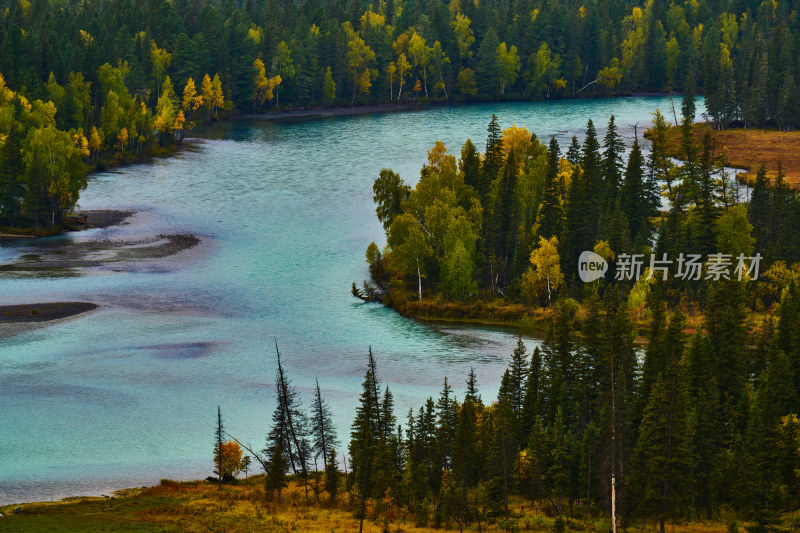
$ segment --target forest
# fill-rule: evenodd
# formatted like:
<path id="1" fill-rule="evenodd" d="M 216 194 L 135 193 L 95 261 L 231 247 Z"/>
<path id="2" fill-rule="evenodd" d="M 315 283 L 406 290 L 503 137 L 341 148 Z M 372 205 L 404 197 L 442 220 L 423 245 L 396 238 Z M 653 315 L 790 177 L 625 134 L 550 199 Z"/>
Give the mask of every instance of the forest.
<path id="1" fill-rule="evenodd" d="M 687 90 L 705 95 L 709 118 L 719 129 L 733 125 L 795 128 L 800 114 L 798 5 L 793 1 L 667 1 L 557 2 L 527 0 L 478 2 L 385 0 L 376 4 L 334 0 L 283 3 L 270 0 L 225 1 L 65 0 L 2 0 L 0 10 L 0 227 L 56 226 L 77 202 L 87 171 L 170 149 L 195 125 L 229 114 L 261 112 L 271 109 L 395 102 L 450 102 L 511 99 L 541 99 Z"/>
<path id="2" fill-rule="evenodd" d="M 547 144 L 516 124 L 502 131 L 495 117 L 490 121 L 484 155 L 467 139 L 458 159 L 439 141 L 431 150 L 414 189 L 390 169 L 384 169 L 373 185 L 377 216 L 386 230 L 386 247 L 382 250 L 372 242 L 365 253 L 373 280 L 360 288 L 353 284 L 354 295 L 381 302 L 412 314 L 429 303 L 459 302 L 465 306 L 479 301 L 550 307 L 561 297 L 587 301 L 587 291 L 603 294 L 609 286 L 620 290 L 634 314 L 646 322 L 649 317 L 647 298 L 655 291 L 674 307 L 682 302 L 691 312 L 702 313 L 718 292 L 757 315 L 772 310 L 790 281 L 798 282 L 800 199 L 787 183 L 779 164 L 772 179 L 762 165 L 750 189 L 745 189 L 726 168 L 726 152 L 717 148 L 710 130 L 701 141 L 691 132 L 695 114 L 695 97 L 687 91 L 681 103 L 681 162 L 674 160 L 668 147 L 670 124 L 658 110 L 648 131 L 650 150 L 644 150 L 637 137 L 629 147 L 619 134 L 613 115 L 601 140 L 590 119 L 582 145 L 575 136 L 564 154 L 554 137 Z M 579 280 L 579 258 L 584 251 L 593 251 L 610 264 L 600 287 Z M 710 260 L 687 279 L 688 254 Z M 642 258 L 636 277 L 630 272 L 631 258 Z M 710 263 L 726 264 L 725 272 Z M 738 282 L 720 291 L 732 279 Z"/>
<path id="3" fill-rule="evenodd" d="M 800 426 L 797 391 L 800 384 L 800 286 L 791 280 L 773 314 L 752 332 L 746 323 L 739 280 L 716 285 L 709 296 L 702 330 L 689 331 L 681 306 L 670 306 L 662 299 L 660 281 L 648 301 L 652 317 L 645 347 L 635 344 L 630 309 L 619 287 L 593 285 L 582 313 L 574 300 L 560 299 L 542 345 L 529 352 L 521 338 L 510 357 L 496 398 L 482 398 L 474 371 L 451 382 L 444 375 L 441 393 L 398 420 L 390 387 L 380 381 L 375 357 L 370 348 L 359 401 L 346 447 L 339 444 L 329 410 L 317 384 L 310 409 L 304 408 L 278 352 L 275 408 L 264 451 L 246 448 L 264 467 L 267 498 L 279 501 L 290 477 L 304 487 L 305 501 L 349 510 L 361 524 L 366 517 L 391 532 L 409 517 L 416 526 L 479 531 L 490 526 L 517 531 L 525 524 L 509 502 L 524 498 L 532 508 L 554 518 L 554 531 L 592 527 L 609 532 L 613 520 L 619 527 L 654 530 L 706 519 L 727 525 L 728 532 L 739 531 L 740 523 L 752 532 L 790 531 L 791 511 L 800 506 Z M 218 479 L 232 478 L 241 467 L 241 450 L 224 430 L 220 416 L 216 434 L 215 457 Z M 466 391 L 461 399 L 454 391 L 454 385 Z"/>

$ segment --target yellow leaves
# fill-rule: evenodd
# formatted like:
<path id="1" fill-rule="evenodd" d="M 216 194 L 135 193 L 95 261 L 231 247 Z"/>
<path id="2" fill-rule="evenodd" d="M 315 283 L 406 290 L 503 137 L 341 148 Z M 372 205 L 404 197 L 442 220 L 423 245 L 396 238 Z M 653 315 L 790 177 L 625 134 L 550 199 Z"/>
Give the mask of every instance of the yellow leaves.
<path id="1" fill-rule="evenodd" d="M 378 28 L 382 28 L 385 24 L 385 18 L 383 15 L 373 12 L 371 6 L 364 14 L 360 19 L 360 25 L 362 32 L 366 29 L 371 27 Z"/>
<path id="2" fill-rule="evenodd" d="M 126 146 L 129 140 L 129 136 L 127 128 L 123 127 L 120 131 L 117 136 L 117 143 L 113 146 L 121 152 L 124 152 Z"/>
<path id="3" fill-rule="evenodd" d="M 204 102 L 208 105 L 210 105 L 209 99 L 212 92 L 212 84 L 211 79 L 208 74 L 205 74 L 203 79 L 201 83 L 201 90 Z M 263 68 L 263 62 L 262 65 Z"/>
<path id="4" fill-rule="evenodd" d="M 702 23 L 696 26 L 693 31 L 693 37 L 695 48 L 699 48 L 702 42 L 702 38 L 704 27 Z"/>
<path id="5" fill-rule="evenodd" d="M 15 93 L 7 87 L 3 76 L 0 73 L 0 104 L 4 103 L 9 102 L 15 97 Z"/>
<path id="6" fill-rule="evenodd" d="M 218 74 L 215 74 L 213 80 L 206 74 L 203 79 L 201 86 L 202 94 L 202 105 L 205 105 L 213 115 L 219 109 L 223 109 L 225 102 L 221 82 Z"/>
<path id="7" fill-rule="evenodd" d="M 254 45 L 258 46 L 261 42 L 263 38 L 263 29 L 259 26 L 251 22 L 250 30 L 249 28 L 247 37 L 252 41 Z"/>
<path id="8" fill-rule="evenodd" d="M 408 45 L 410 37 L 409 33 L 406 32 L 399 35 L 392 45 L 393 50 L 395 55 L 399 55 L 404 54 L 408 51 Z"/>
<path id="9" fill-rule="evenodd" d="M 178 111 L 178 112 L 172 127 L 173 131 L 182 131 L 186 123 L 186 120 L 184 115 L 183 110 Z"/>
<path id="10" fill-rule="evenodd" d="M 171 133 L 174 120 L 174 109 L 168 106 L 164 106 L 157 114 L 155 118 L 155 122 L 154 126 L 157 132 L 162 134 Z"/>
<path id="11" fill-rule="evenodd" d="M 547 296 L 548 303 L 552 303 L 553 293 L 563 284 L 564 276 L 560 267 L 560 258 L 558 252 L 558 238 L 554 236 L 549 239 L 539 237 L 539 246 L 531 252 L 530 259 L 531 267 L 523 274 L 522 285 L 522 291 L 529 302 Z"/>
<path id="12" fill-rule="evenodd" d="M 515 122 L 511 127 L 502 130 L 502 136 L 501 140 L 504 156 L 507 156 L 510 150 L 513 149 L 519 161 L 527 154 L 530 148 L 532 135 L 525 127 L 517 127 Z"/>
<path id="13" fill-rule="evenodd" d="M 369 69 L 365 69 L 359 77 L 357 81 L 357 93 L 362 94 L 368 94 L 371 86 L 371 72 Z"/>
<path id="14" fill-rule="evenodd" d="M 585 6 L 581 6 L 578 11 L 579 11 L 579 16 L 582 18 L 580 19 L 585 19 L 585 18 L 587 14 L 587 10 Z"/>
<path id="15" fill-rule="evenodd" d="M 202 106 L 203 101 L 203 97 L 197 94 L 194 80 L 190 77 L 188 80 L 183 92 L 181 107 L 183 111 L 194 112 Z"/>
<path id="16" fill-rule="evenodd" d="M 605 67 L 598 72 L 598 78 L 603 85 L 609 90 L 615 89 L 621 81 L 622 77 L 622 70 L 617 66 L 616 57 L 612 62 L 610 66 Z"/>
<path id="17" fill-rule="evenodd" d="M 642 9 L 641 8 L 637 6 L 638 7 L 634 7 L 630 16 L 631 20 L 635 23 L 638 24 L 641 22 L 643 15 Z"/>
<path id="18" fill-rule="evenodd" d="M 459 13 L 451 23 L 453 27 L 460 54 L 462 58 L 467 59 L 472 56 L 472 52 L 471 48 L 475 41 L 474 35 L 472 30 L 470 27 L 471 21 L 467 16 Z"/>
<path id="19" fill-rule="evenodd" d="M 32 107 L 31 103 L 28 101 L 26 97 L 20 94 L 18 96 L 21 107 L 27 112 L 31 111 Z"/>
<path id="20" fill-rule="evenodd" d="M 611 248 L 608 242 L 601 240 L 594 246 L 593 251 L 607 261 L 615 259 L 615 252 Z"/>
<path id="21" fill-rule="evenodd" d="M 223 443 L 215 451 L 214 461 L 221 471 L 216 473 L 222 478 L 234 477 L 245 467 L 242 463 L 242 458 L 243 454 L 239 444 L 233 441 L 228 441 Z"/>
<path id="22" fill-rule="evenodd" d="M 94 125 L 90 131 L 88 145 L 91 151 L 96 153 L 99 152 L 102 146 L 102 139 L 99 132 Z"/>
<path id="23" fill-rule="evenodd" d="M 531 22 L 535 22 L 538 17 L 540 11 L 538 8 L 533 10 L 530 13 L 530 20 Z"/>
<path id="24" fill-rule="evenodd" d="M 93 36 L 89 34 L 89 33 L 82 29 L 80 30 L 79 31 L 80 39 L 83 45 L 84 46 L 88 46 L 94 42 L 94 40 Z"/>
<path id="25" fill-rule="evenodd" d="M 161 77 L 167 70 L 171 63 L 171 54 L 166 51 L 166 49 L 159 49 L 156 44 L 155 41 L 151 40 L 151 60 L 153 63 L 153 69 L 155 73 L 157 81 L 160 81 Z"/>
<path id="26" fill-rule="evenodd" d="M 274 90 L 279 86 L 282 81 L 280 74 L 270 78 L 265 75 L 265 69 L 261 59 L 257 58 L 254 62 L 254 67 L 256 71 L 254 97 L 255 101 L 261 106 L 265 101 L 271 101 L 274 97 Z"/>
<path id="27" fill-rule="evenodd" d="M 86 138 L 81 131 L 72 134 L 73 142 L 76 146 L 81 152 L 84 158 L 90 156 L 89 142 Z"/>

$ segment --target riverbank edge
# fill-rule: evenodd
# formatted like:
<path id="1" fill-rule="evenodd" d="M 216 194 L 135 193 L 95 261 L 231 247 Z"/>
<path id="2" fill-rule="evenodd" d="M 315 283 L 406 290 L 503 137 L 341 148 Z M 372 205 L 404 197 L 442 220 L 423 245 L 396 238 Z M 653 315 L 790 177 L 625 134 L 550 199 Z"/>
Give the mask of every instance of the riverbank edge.
<path id="1" fill-rule="evenodd" d="M 771 185 L 778 170 L 773 162 L 777 159 L 783 162 L 786 181 L 792 189 L 800 190 L 800 175 L 795 175 L 791 170 L 790 163 L 798 159 L 798 154 L 792 152 L 793 146 L 789 144 L 776 142 L 772 139 L 777 137 L 792 138 L 796 143 L 800 137 L 800 131 L 783 131 L 775 129 L 761 128 L 730 128 L 723 130 L 715 130 L 710 122 L 697 122 L 692 125 L 692 134 L 695 141 L 702 146 L 703 137 L 708 131 L 717 145 L 717 149 L 726 151 L 726 167 L 742 170 L 736 174 L 736 179 L 744 185 L 753 186 L 758 169 L 766 161 L 756 159 L 752 153 L 752 147 L 759 147 L 765 144 L 753 138 L 765 136 L 771 137 L 769 144 L 781 157 L 771 154 L 770 162 L 766 164 L 767 174 Z M 686 161 L 686 155 L 681 149 L 682 130 L 681 126 L 670 126 L 667 131 L 667 145 L 668 155 L 682 161 Z M 719 137 L 729 137 L 732 135 L 739 136 L 747 140 L 737 144 L 731 145 L 732 139 L 727 142 Z M 649 139 L 650 135 L 646 129 L 644 136 Z"/>

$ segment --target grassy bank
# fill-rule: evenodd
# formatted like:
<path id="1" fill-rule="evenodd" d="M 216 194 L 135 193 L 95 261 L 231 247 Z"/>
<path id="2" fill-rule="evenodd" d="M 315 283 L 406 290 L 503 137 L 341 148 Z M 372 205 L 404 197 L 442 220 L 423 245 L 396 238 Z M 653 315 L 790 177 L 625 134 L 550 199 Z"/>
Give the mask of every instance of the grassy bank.
<path id="1" fill-rule="evenodd" d="M 27 533 L 62 531 L 80 532 L 89 531 L 189 532 L 221 531 L 230 532 L 272 531 L 335 532 L 358 531 L 359 523 L 344 493 L 337 505 L 329 505 L 326 494 L 320 495 L 318 504 L 306 504 L 303 487 L 293 482 L 284 492 L 283 503 L 266 497 L 262 474 L 220 488 L 209 482 L 179 482 L 163 481 L 161 485 L 145 489 L 129 489 L 108 497 L 72 498 L 57 502 L 21 504 L 19 514 L 14 514 L 15 505 L 0 507 L 0 530 Z M 535 502 L 513 497 L 510 502 L 512 528 L 516 531 L 553 531 L 556 516 L 546 499 L 542 508 Z M 392 522 L 366 520 L 364 532 L 375 533 L 384 531 L 399 532 L 432 533 L 444 529 L 414 524 L 402 509 L 395 509 Z M 610 531 L 610 522 L 604 517 L 585 518 L 580 510 L 575 516 L 566 518 L 567 531 Z M 700 521 L 674 525 L 673 532 L 678 533 L 725 533 L 726 527 L 724 523 Z M 488 532 L 502 531 L 499 525 L 482 521 L 481 531 Z M 445 523 L 445 529 L 458 531 L 457 523 Z M 463 531 L 478 531 L 478 524 L 472 524 Z M 312 503 L 315 496 L 309 491 Z"/>
<path id="2" fill-rule="evenodd" d="M 766 167 L 768 176 L 773 180 L 777 172 L 778 162 L 781 162 L 786 179 L 792 188 L 800 190 L 800 131 L 783 132 L 776 130 L 752 129 L 739 129 L 735 128 L 719 131 L 713 130 L 710 123 L 698 123 L 693 125 L 693 135 L 699 145 L 709 132 L 716 143 L 717 155 L 724 149 L 728 166 L 745 169 L 745 173 L 739 174 L 739 179 L 750 184 L 755 178 L 757 170 L 763 163 Z M 682 159 L 681 142 L 681 131 L 679 127 L 671 127 L 668 133 L 669 137 L 668 145 L 670 156 Z"/>

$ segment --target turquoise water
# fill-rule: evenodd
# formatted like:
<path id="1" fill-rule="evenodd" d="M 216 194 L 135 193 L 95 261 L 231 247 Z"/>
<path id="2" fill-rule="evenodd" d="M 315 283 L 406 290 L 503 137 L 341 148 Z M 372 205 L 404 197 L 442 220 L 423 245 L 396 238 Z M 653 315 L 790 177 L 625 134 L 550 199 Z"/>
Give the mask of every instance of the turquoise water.
<path id="1" fill-rule="evenodd" d="M 364 250 L 371 240 L 383 244 L 383 232 L 374 215 L 370 186 L 382 167 L 391 167 L 413 183 L 433 141 L 442 140 L 456 154 L 468 136 L 482 148 L 490 115 L 496 113 L 503 127 L 523 124 L 543 138 L 555 134 L 565 149 L 571 135 L 580 134 L 591 116 L 601 135 L 612 112 L 629 140 L 637 123 L 641 132 L 655 107 L 670 110 L 667 98 L 624 98 L 546 103 L 485 104 L 396 113 L 288 122 L 229 121 L 203 131 L 203 139 L 177 156 L 94 176 L 81 199 L 81 207 L 137 210 L 129 225 L 60 238 L 79 241 L 93 238 L 126 239 L 165 233 L 192 233 L 203 239 L 200 246 L 169 258 L 120 267 L 90 269 L 76 277 L 0 277 L 1 303 L 74 300 L 98 302 L 98 311 L 42 328 L 22 329 L 0 341 L 0 503 L 46 499 L 78 494 L 98 494 L 120 487 L 157 483 L 160 478 L 194 479 L 210 475 L 216 407 L 221 406 L 227 430 L 255 447 L 262 448 L 274 402 L 274 336 L 278 338 L 288 371 L 308 406 L 316 377 L 333 409 L 344 442 L 362 379 L 368 346 L 373 346 L 381 379 L 392 387 L 401 421 L 410 407 L 439 392 L 445 374 L 460 392 L 469 367 L 474 365 L 485 399 L 493 396 L 517 335 L 511 330 L 459 327 L 433 327 L 403 318 L 379 305 L 361 303 L 350 296 L 350 282 L 367 277 Z M 9 243 L 0 246 L 0 260 L 7 261 L 32 249 Z"/>

